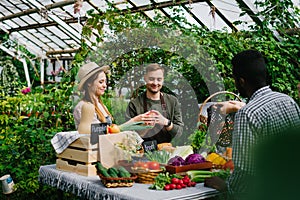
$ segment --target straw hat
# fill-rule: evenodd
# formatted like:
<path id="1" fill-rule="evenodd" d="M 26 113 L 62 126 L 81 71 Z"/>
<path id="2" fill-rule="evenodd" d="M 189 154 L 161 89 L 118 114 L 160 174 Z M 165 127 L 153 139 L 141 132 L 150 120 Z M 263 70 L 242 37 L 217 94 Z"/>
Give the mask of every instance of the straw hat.
<path id="1" fill-rule="evenodd" d="M 97 73 L 101 71 L 107 72 L 109 70 L 109 66 L 106 65 L 106 66 L 99 67 L 96 63 L 92 62 L 86 64 L 81 67 L 80 68 L 78 74 L 79 82 L 80 80 L 78 87 L 79 90 L 82 90 L 82 88 L 85 82 L 96 73 Z"/>

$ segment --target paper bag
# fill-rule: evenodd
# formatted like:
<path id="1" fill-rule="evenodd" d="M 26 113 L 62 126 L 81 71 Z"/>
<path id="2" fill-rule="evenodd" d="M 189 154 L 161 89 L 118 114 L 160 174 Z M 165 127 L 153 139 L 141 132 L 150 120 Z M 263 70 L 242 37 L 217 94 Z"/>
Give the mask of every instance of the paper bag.
<path id="1" fill-rule="evenodd" d="M 99 151 L 100 161 L 103 166 L 107 168 L 109 168 L 118 165 L 118 161 L 121 160 L 126 160 L 131 159 L 131 151 L 127 150 L 130 149 L 134 150 L 135 146 L 133 145 L 141 145 L 143 141 L 137 133 L 133 131 L 125 131 L 117 134 L 113 134 L 99 135 Z M 122 149 L 118 144 L 124 144 L 125 147 L 126 145 L 126 150 Z M 129 138 L 131 143 L 129 144 L 128 145 Z"/>

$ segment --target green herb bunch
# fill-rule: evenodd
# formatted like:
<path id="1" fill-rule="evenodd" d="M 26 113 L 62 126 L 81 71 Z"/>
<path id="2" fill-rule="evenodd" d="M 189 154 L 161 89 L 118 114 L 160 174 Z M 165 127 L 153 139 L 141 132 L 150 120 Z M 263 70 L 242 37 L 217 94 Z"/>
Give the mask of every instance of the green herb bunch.
<path id="1" fill-rule="evenodd" d="M 191 145 L 194 151 L 196 151 L 202 149 L 207 149 L 208 151 L 209 152 L 214 151 L 215 147 L 215 145 L 211 144 L 211 140 L 209 136 L 208 134 L 207 136 L 207 127 L 205 124 L 201 124 L 201 128 L 194 130 L 194 131 L 189 137 L 189 141 L 191 142 L 190 146 Z"/>

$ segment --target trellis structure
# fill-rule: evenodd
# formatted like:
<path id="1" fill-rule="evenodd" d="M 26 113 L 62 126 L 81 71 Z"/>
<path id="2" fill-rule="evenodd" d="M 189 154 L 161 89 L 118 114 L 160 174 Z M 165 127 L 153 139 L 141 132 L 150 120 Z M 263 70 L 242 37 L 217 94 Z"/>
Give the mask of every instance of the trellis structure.
<path id="1" fill-rule="evenodd" d="M 206 29 L 211 30 L 227 28 L 229 32 L 236 31 L 247 28 L 255 23 L 261 23 L 261 19 L 254 14 L 258 12 L 254 5 L 254 0 L 157 0 L 63 0 L 8 0 L 0 2 L 0 25 L 1 31 L 9 33 L 11 39 L 16 39 L 30 50 L 37 55 L 48 58 L 71 59 L 73 58 L 81 43 L 81 31 L 83 26 L 87 19 L 86 11 L 93 9 L 97 11 L 104 11 L 110 3 L 122 12 L 126 12 L 128 8 L 132 12 L 140 12 L 151 19 L 155 16 L 154 9 L 158 11 L 163 15 L 171 17 L 173 15 L 169 12 L 172 7 L 176 7 L 184 13 L 189 22 Z M 247 24 L 237 25 L 232 23 L 239 20 L 247 22 Z M 243 10 L 248 14 L 239 17 Z"/>
<path id="2" fill-rule="evenodd" d="M 38 57 L 49 61 L 48 64 L 52 65 L 52 69 L 54 73 L 61 67 L 66 68 L 80 47 L 82 38 L 82 29 L 88 18 L 87 11 L 93 9 L 99 13 L 104 11 L 111 5 L 122 13 L 130 12 L 134 13 L 139 12 L 151 20 L 157 13 L 172 18 L 172 8 L 176 8 L 182 11 L 186 18 L 190 23 L 208 30 L 220 30 L 225 28 L 229 32 L 235 32 L 241 30 L 247 30 L 252 25 L 262 23 L 263 17 L 257 14 L 259 11 L 255 5 L 255 0 L 6 0 L 0 2 L 0 34 L 8 33 L 11 40 L 15 41 L 19 44 L 24 45 L 27 49 Z M 19 59 L 17 50 L 9 49 L 0 41 L 0 46 L 1 50 Z M 87 45 L 90 45 L 96 37 L 91 37 L 91 41 L 87 41 Z M 296 7 L 299 6 L 299 1 L 293 0 Z M 236 21 L 242 21 L 243 23 L 234 25 Z M 290 31 L 300 31 L 297 27 L 295 30 Z M 41 73 L 41 78 L 45 75 Z M 240 13 L 244 13 L 242 17 Z"/>

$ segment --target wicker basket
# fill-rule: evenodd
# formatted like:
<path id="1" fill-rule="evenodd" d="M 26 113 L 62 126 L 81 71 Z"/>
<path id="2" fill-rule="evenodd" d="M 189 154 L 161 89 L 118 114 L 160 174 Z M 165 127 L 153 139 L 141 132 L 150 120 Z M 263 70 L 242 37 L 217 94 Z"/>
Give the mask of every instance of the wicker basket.
<path id="1" fill-rule="evenodd" d="M 218 92 L 217 92 L 209 96 L 201 105 L 199 109 L 199 113 L 198 120 L 200 122 L 207 124 L 207 117 L 203 115 L 202 114 L 203 108 L 207 102 L 211 100 L 214 97 L 220 94 L 230 94 L 237 98 L 239 101 L 243 101 L 242 100 L 239 96 L 232 92 L 226 91 L 220 91 Z"/>
<path id="2" fill-rule="evenodd" d="M 136 183 L 137 181 L 137 183 L 148 184 L 153 184 L 155 181 L 156 176 L 160 173 L 163 172 L 163 169 L 157 170 L 140 169 L 136 169 L 132 168 L 132 172 L 136 175 L 137 175 Z"/>
<path id="3" fill-rule="evenodd" d="M 234 93 L 227 91 L 219 91 L 209 96 L 201 105 L 199 109 L 198 124 L 198 129 L 200 130 L 204 130 L 206 131 L 208 127 L 207 127 L 209 122 L 207 116 L 204 116 L 203 113 L 203 109 L 204 107 L 207 103 L 209 101 L 214 97 L 221 94 L 228 94 L 232 95 L 240 101 L 242 101 L 242 100 L 239 96 Z M 218 141 L 219 145 L 224 147 L 230 145 L 231 141 L 231 136 L 230 131 L 232 131 L 233 126 L 233 121 L 229 122 L 225 120 L 225 123 L 215 124 L 214 125 L 220 134 L 223 134 L 221 138 Z M 219 144 L 222 143 L 222 145 Z M 229 124 L 232 123 L 231 125 Z"/>
<path id="4" fill-rule="evenodd" d="M 104 177 L 102 174 L 98 173 L 99 176 L 103 185 L 108 188 L 125 187 L 129 187 L 133 186 L 133 184 L 137 178 L 137 176 L 135 175 L 132 176 L 127 178 L 123 177 L 118 178 L 108 177 Z"/>

